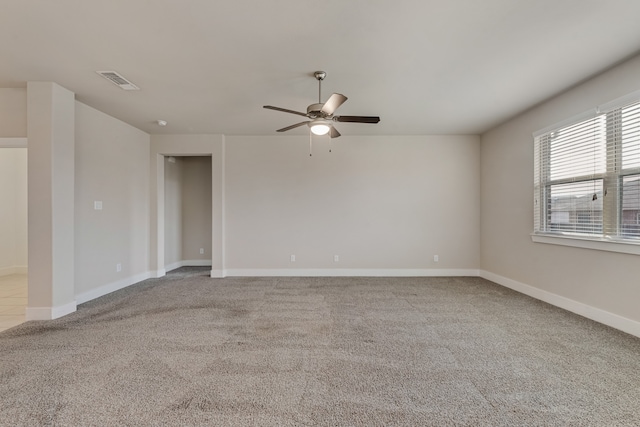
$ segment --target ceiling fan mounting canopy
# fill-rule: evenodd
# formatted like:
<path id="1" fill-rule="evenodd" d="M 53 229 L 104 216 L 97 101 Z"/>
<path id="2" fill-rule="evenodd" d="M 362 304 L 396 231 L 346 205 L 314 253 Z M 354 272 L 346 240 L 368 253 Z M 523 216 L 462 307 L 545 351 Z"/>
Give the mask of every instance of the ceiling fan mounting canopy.
<path id="1" fill-rule="evenodd" d="M 342 94 L 334 93 L 323 103 L 321 100 L 321 82 L 326 76 L 326 72 L 322 71 L 315 71 L 314 76 L 319 83 L 318 102 L 308 105 L 306 114 L 301 112 L 268 105 L 263 108 L 303 116 L 311 120 L 304 121 L 278 130 L 276 132 L 284 132 L 307 124 L 313 133 L 319 135 L 330 134 L 331 138 L 335 138 L 341 135 L 335 128 L 331 122 L 370 123 L 372 124 L 380 122 L 380 117 L 376 116 L 335 116 L 334 113 L 348 98 Z"/>

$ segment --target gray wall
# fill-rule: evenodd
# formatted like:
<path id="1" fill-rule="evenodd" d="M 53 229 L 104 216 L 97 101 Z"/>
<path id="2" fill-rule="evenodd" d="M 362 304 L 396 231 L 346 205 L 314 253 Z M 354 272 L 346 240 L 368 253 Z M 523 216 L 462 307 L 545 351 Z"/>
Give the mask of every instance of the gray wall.
<path id="1" fill-rule="evenodd" d="M 212 231 L 212 164 L 210 156 L 189 156 L 181 158 L 183 167 L 182 192 L 182 260 L 186 262 L 197 260 L 211 261 Z M 200 248 L 204 249 L 204 254 L 200 254 Z"/>
<path id="2" fill-rule="evenodd" d="M 479 225 L 480 199 L 479 138 L 474 136 L 343 136 L 333 142 L 333 153 L 328 153 L 328 138 L 316 138 L 313 158 L 308 153 L 308 136 L 227 136 L 225 150 L 225 199 L 226 269 L 235 275 L 262 269 L 350 269 L 357 273 L 366 270 L 462 270 L 479 268 Z M 296 263 L 289 261 L 292 254 L 296 255 Z M 439 263 L 433 261 L 433 255 L 439 255 Z M 339 255 L 339 262 L 334 262 L 334 255 Z"/>
<path id="3" fill-rule="evenodd" d="M 586 316 L 601 310 L 610 314 L 602 313 L 594 315 L 607 315 L 613 324 L 617 317 L 640 321 L 638 305 L 640 298 L 640 263 L 637 255 L 625 254 L 531 242 L 530 234 L 533 229 L 533 132 L 632 92 L 640 89 L 640 57 L 636 57 L 499 126 L 483 135 L 481 145 L 482 181 L 481 241 L 482 269 L 505 279 L 530 287 L 531 293 L 545 295 L 554 303 L 578 307 Z"/>
<path id="4" fill-rule="evenodd" d="M 27 137 L 27 92 L 26 88 L 0 88 L 0 137 Z"/>
<path id="5" fill-rule="evenodd" d="M 149 135 L 127 124 L 76 101 L 75 189 L 75 295 L 90 293 L 99 288 L 133 277 L 147 274 L 149 267 Z M 94 210 L 94 201 L 103 201 L 103 210 Z M 122 271 L 116 272 L 118 262 L 122 267 Z"/>

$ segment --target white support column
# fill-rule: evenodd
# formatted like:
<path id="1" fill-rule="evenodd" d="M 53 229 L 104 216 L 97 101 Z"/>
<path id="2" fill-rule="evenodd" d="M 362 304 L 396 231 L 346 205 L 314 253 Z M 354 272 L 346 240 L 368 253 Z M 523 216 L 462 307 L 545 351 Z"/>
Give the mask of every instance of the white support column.
<path id="1" fill-rule="evenodd" d="M 29 82 L 27 87 L 28 137 L 28 240 L 29 274 L 27 320 L 46 320 L 63 316 L 76 310 L 74 282 L 74 192 L 75 104 L 74 94 L 52 82 Z"/>
<path id="2" fill-rule="evenodd" d="M 151 190 L 152 198 L 152 209 L 155 211 L 155 225 L 152 219 L 151 243 L 152 245 L 151 254 L 152 276 L 159 277 L 166 275 L 165 260 L 165 237 L 164 233 L 165 225 L 165 189 L 164 156 L 153 152 L 152 149 L 151 158 L 152 186 Z M 153 195 L 156 196 L 154 201 Z"/>
<path id="3" fill-rule="evenodd" d="M 225 277 L 225 243 L 226 239 L 225 232 L 225 153 L 226 144 L 224 135 L 221 135 L 221 139 L 214 153 L 212 153 L 212 250 L 212 268 L 210 272 L 210 277 L 215 278 L 221 278 Z"/>

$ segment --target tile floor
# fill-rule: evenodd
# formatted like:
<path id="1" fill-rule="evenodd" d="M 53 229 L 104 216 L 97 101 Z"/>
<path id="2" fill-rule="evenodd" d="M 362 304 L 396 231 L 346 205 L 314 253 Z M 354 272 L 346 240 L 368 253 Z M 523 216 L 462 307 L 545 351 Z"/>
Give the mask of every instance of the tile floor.
<path id="1" fill-rule="evenodd" d="M 0 276 L 0 332 L 25 322 L 25 314 L 27 303 L 27 275 L 20 275 L 16 274 L 7 276 Z"/>

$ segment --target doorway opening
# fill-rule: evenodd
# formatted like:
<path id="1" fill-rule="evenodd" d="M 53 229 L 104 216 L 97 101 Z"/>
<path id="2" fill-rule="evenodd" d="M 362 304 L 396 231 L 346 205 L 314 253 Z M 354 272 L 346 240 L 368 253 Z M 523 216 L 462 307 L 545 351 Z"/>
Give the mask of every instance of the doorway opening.
<path id="1" fill-rule="evenodd" d="M 27 205 L 27 147 L 1 147 L 0 152 L 0 299 L 0 331 L 10 328 L 24 322 L 27 304 L 28 276 L 27 277 L 28 244 L 27 240 L 28 230 Z"/>
<path id="2" fill-rule="evenodd" d="M 166 155 L 164 161 L 164 268 L 167 272 L 185 266 L 195 267 L 212 265 L 212 156 L 170 156 Z"/>

